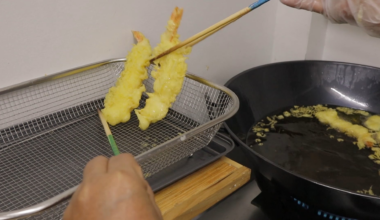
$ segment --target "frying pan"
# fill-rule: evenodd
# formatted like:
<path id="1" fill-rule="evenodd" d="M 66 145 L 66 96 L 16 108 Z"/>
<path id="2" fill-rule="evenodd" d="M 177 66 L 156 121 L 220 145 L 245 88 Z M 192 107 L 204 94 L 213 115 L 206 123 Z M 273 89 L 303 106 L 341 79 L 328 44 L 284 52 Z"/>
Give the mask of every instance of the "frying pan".
<path id="1" fill-rule="evenodd" d="M 313 144 L 303 152 L 289 153 L 292 149 L 286 141 L 274 143 L 279 150 L 263 152 L 263 148 L 270 149 L 275 146 L 265 143 L 261 148 L 247 145 L 247 136 L 252 126 L 265 117 L 276 114 L 294 105 L 305 106 L 324 104 L 360 109 L 374 113 L 380 114 L 380 69 L 373 67 L 355 64 L 329 61 L 293 61 L 272 64 L 261 66 L 247 70 L 230 79 L 226 84 L 240 99 L 240 108 L 236 115 L 225 122 L 225 126 L 228 132 L 237 143 L 249 156 L 254 168 L 254 174 L 259 186 L 262 191 L 271 191 L 278 189 L 299 200 L 307 203 L 307 207 L 315 207 L 327 213 L 333 213 L 337 216 L 344 216 L 357 219 L 380 219 L 380 197 L 357 193 L 354 187 L 340 187 L 340 184 L 357 187 L 357 190 L 368 189 L 370 185 L 360 185 L 363 180 L 363 176 L 371 172 L 369 179 L 374 181 L 374 191 L 380 193 L 380 185 L 375 185 L 380 178 L 378 171 L 380 167 L 368 158 L 369 152 L 365 150 L 360 151 L 351 143 L 335 143 L 331 150 L 318 141 L 318 136 L 313 139 Z M 317 169 L 316 164 L 323 166 L 317 179 L 315 174 Z M 302 166 L 304 172 L 297 172 L 293 167 Z M 287 166 L 283 164 L 292 164 L 292 166 Z M 289 140 L 293 137 L 289 136 Z"/>

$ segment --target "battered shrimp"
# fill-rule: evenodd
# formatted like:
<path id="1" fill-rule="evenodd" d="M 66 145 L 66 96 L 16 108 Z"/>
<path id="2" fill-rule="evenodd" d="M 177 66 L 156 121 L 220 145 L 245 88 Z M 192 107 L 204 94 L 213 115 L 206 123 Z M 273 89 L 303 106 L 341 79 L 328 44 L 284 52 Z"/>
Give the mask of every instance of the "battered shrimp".
<path id="1" fill-rule="evenodd" d="M 337 111 L 332 109 L 328 109 L 328 110 L 318 112 L 314 115 L 318 118 L 321 123 L 327 124 L 333 128 L 342 132 L 351 137 L 356 138 L 357 138 L 357 146 L 361 149 L 365 148 L 367 145 L 367 147 L 371 147 L 375 144 L 377 143 L 373 138 L 371 133 L 369 133 L 368 129 L 362 126 L 353 124 L 349 122 L 339 118 Z"/>
<path id="2" fill-rule="evenodd" d="M 148 93 L 149 98 L 147 99 L 145 107 L 140 110 L 135 110 L 137 116 L 139 120 L 139 125 L 140 129 L 145 130 L 148 128 L 151 123 L 154 123 L 164 118 L 172 104 L 175 100 L 177 95 L 180 93 L 187 69 L 186 58 L 185 56 L 191 52 L 191 47 L 186 47 L 173 52 L 155 61 L 155 67 L 151 75 L 155 79 L 154 86 L 154 93 Z M 177 32 L 183 14 L 183 10 L 176 7 L 173 12 L 166 28 L 166 32 L 161 35 L 161 41 L 153 51 L 153 55 L 155 56 L 169 49 L 179 43 L 179 36 Z"/>
<path id="3" fill-rule="evenodd" d="M 135 31 L 133 33 L 138 43 L 134 46 L 128 55 L 124 70 L 117 81 L 115 86 L 111 88 L 105 98 L 104 103 L 105 107 L 102 111 L 108 123 L 112 125 L 112 126 L 129 121 L 131 111 L 139 106 L 139 102 L 142 94 L 146 89 L 142 82 L 148 78 L 147 69 L 152 52 L 148 38 L 147 40 L 142 33 Z"/>

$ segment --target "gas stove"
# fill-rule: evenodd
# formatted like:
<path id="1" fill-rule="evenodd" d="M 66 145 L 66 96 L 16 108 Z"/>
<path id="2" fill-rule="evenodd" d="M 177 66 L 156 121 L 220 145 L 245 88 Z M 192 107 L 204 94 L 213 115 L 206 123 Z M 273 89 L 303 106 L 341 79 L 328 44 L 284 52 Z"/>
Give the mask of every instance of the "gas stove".
<path id="1" fill-rule="evenodd" d="M 332 213 L 326 212 L 315 207 L 311 207 L 306 203 L 301 201 L 296 198 L 290 197 L 284 195 L 265 193 L 261 192 L 255 180 L 252 180 L 240 189 L 205 212 L 193 220 L 211 220 L 215 219 L 222 220 L 228 220 L 232 219 L 239 220 L 357 220 L 357 219 L 336 215 Z"/>
<path id="2" fill-rule="evenodd" d="M 276 193 L 262 192 L 252 176 L 250 182 L 202 214 L 193 220 L 211 220 L 215 219 L 220 220 L 229 220 L 233 219 L 238 220 L 321 220 L 358 220 L 358 219 L 337 215 L 325 211 L 309 205 L 306 201 L 302 201 L 287 194 L 277 190 Z M 226 156 L 253 170 L 253 165 L 242 150 L 238 146 Z M 221 133 L 228 134 L 221 129 Z"/>
<path id="3" fill-rule="evenodd" d="M 260 209 L 269 219 L 274 220 L 324 220 L 328 219 L 333 220 L 358 220 L 358 219 L 346 217 L 327 212 L 317 208 L 318 207 L 311 207 L 306 203 L 291 196 L 278 193 L 274 194 L 262 192 L 250 203 Z"/>
<path id="4" fill-rule="evenodd" d="M 193 220 L 211 220 L 215 219 L 222 220 L 231 220 L 229 219 L 241 220 L 317 220 L 321 219 L 326 220 L 358 220 L 347 216 L 336 215 L 309 205 L 306 201 L 302 201 L 287 194 L 278 192 L 274 193 L 262 192 L 252 176 L 250 182 L 202 214 Z M 241 147 L 236 147 L 226 156 L 249 168 L 253 169 L 251 162 L 240 148 Z"/>

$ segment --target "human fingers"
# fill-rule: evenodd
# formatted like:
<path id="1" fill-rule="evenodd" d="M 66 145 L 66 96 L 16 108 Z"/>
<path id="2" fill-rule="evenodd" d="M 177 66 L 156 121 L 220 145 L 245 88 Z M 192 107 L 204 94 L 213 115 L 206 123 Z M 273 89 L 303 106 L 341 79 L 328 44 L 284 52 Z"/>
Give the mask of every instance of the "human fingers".
<path id="1" fill-rule="evenodd" d="M 282 3 L 290 7 L 306 10 L 315 12 L 323 14 L 323 1 L 321 0 L 281 0 Z"/>
<path id="2" fill-rule="evenodd" d="M 78 195 L 81 190 L 83 186 L 83 183 L 82 183 L 78 186 L 77 190 L 74 193 L 69 202 L 69 204 L 64 212 L 63 216 L 63 220 L 71 220 L 76 219 L 76 215 L 81 214 L 76 212 L 75 211 L 75 207 L 79 207 L 78 206 L 76 203 L 77 199 L 78 199 Z"/>
<path id="3" fill-rule="evenodd" d="M 157 214 L 158 212 L 158 216 L 162 216 L 161 211 L 158 206 L 155 200 L 155 197 L 153 192 L 151 188 L 150 187 L 149 185 L 148 191 L 148 195 L 153 207 L 154 207 L 154 208 L 156 212 Z M 160 219 L 162 219 L 161 217 Z"/>
<path id="4" fill-rule="evenodd" d="M 121 154 L 117 156 L 115 156 L 110 158 L 108 164 L 108 168 L 107 172 L 110 173 L 116 171 L 123 171 L 129 174 L 136 175 L 141 179 L 144 179 L 141 167 L 139 165 L 131 154 Z"/>
<path id="5" fill-rule="evenodd" d="M 85 168 L 84 167 L 83 177 L 83 181 L 89 180 L 95 176 L 101 175 L 106 173 L 107 171 L 108 162 L 108 158 L 107 158 L 103 156 L 97 156 L 89 162 L 87 164 Z"/>

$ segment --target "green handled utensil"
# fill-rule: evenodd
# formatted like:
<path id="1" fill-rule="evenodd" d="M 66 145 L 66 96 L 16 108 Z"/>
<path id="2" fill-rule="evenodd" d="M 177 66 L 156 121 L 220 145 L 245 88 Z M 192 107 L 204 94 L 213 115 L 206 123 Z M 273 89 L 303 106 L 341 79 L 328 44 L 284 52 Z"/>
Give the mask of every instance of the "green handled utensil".
<path id="1" fill-rule="evenodd" d="M 98 108 L 98 111 L 99 117 L 103 126 L 105 132 L 107 136 L 113 152 L 115 156 L 120 154 L 119 150 L 114 139 L 110 129 L 107 122 L 106 121 L 101 111 Z"/>

